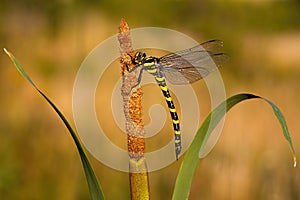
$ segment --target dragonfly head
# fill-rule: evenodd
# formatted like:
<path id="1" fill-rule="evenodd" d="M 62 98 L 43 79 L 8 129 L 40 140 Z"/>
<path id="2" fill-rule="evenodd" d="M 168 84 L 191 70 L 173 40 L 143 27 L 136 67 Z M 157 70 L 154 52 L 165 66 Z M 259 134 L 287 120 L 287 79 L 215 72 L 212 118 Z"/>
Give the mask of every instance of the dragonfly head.
<path id="1" fill-rule="evenodd" d="M 136 52 L 136 53 L 133 58 L 132 61 L 134 64 L 140 64 L 145 60 L 146 56 L 147 55 L 143 52 Z"/>

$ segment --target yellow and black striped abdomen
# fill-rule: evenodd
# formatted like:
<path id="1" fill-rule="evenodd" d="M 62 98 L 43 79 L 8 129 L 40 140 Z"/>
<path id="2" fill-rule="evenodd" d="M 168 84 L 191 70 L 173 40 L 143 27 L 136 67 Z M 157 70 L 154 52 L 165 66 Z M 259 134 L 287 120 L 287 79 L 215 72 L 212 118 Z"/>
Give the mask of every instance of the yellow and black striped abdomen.
<path id="1" fill-rule="evenodd" d="M 153 67 L 149 67 L 148 65 L 147 71 L 154 76 L 166 100 L 171 116 L 173 125 L 175 140 L 175 148 L 176 158 L 177 160 L 181 151 L 181 141 L 180 124 L 176 109 L 175 108 L 173 101 L 167 86 L 166 83 L 165 78 L 162 73 L 160 73 L 155 65 Z"/>

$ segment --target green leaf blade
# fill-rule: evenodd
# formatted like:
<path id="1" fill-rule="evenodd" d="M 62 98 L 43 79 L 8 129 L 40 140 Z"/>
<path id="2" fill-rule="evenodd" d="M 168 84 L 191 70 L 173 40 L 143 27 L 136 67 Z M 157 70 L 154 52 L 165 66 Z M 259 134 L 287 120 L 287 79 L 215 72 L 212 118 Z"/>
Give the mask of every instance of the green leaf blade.
<path id="1" fill-rule="evenodd" d="M 103 193 L 99 184 L 97 178 L 89 161 L 77 136 L 72 128 L 70 124 L 62 113 L 54 103 L 36 86 L 29 76 L 22 67 L 21 65 L 15 57 L 10 52 L 5 49 L 4 50 L 6 54 L 7 54 L 23 77 L 35 88 L 50 105 L 55 111 L 63 122 L 64 124 L 67 128 L 73 140 L 74 141 L 80 156 L 84 170 L 88 185 L 90 193 L 91 199 L 94 200 L 103 200 L 105 199 Z"/>
<path id="2" fill-rule="evenodd" d="M 297 163 L 296 154 L 295 150 L 293 146 L 292 139 L 291 139 L 287 124 L 283 114 L 282 113 L 278 107 L 272 102 L 267 99 L 263 98 L 262 99 L 269 104 L 272 108 L 275 115 L 280 123 L 282 130 L 284 136 L 287 141 L 288 142 L 292 152 L 293 153 L 294 167 L 296 167 Z"/>
<path id="3" fill-rule="evenodd" d="M 192 183 L 193 178 L 198 164 L 200 159 L 200 152 L 203 146 L 205 146 L 206 139 L 224 116 L 229 110 L 239 103 L 243 101 L 256 98 L 261 99 L 267 102 L 272 108 L 278 120 L 281 125 L 284 137 L 288 142 L 294 158 L 294 166 L 296 166 L 296 155 L 284 116 L 276 105 L 267 99 L 251 94 L 244 93 L 246 94 L 238 94 L 228 98 L 213 110 L 206 118 L 198 130 L 194 139 L 187 151 L 185 155 L 176 180 L 174 191 L 172 199 L 175 200 L 179 200 L 188 199 Z"/>

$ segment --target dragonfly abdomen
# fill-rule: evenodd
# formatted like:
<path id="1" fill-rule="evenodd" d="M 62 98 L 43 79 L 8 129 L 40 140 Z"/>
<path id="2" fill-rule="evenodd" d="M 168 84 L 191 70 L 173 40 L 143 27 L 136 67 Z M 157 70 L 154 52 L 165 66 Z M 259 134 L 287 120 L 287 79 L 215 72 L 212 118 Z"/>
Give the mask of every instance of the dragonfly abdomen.
<path id="1" fill-rule="evenodd" d="M 150 68 L 152 69 L 147 69 L 148 72 L 154 76 L 156 81 L 160 87 L 161 90 L 166 100 L 170 113 L 173 125 L 175 141 L 175 148 L 176 158 L 177 160 L 181 151 L 181 141 L 180 124 L 179 117 L 178 117 L 176 109 L 166 83 L 165 78 L 162 73 L 161 73 L 155 68 Z"/>

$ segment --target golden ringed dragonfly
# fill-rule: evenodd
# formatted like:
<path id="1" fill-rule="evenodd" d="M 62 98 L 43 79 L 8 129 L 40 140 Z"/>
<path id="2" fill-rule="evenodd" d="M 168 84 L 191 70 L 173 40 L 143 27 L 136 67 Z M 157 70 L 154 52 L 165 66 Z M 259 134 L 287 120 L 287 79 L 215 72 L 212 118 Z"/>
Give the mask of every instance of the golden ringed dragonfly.
<path id="1" fill-rule="evenodd" d="M 181 143 L 180 122 L 172 99 L 166 83 L 166 80 L 172 84 L 176 85 L 191 84 L 205 77 L 229 60 L 229 56 L 226 54 L 217 52 L 223 47 L 223 42 L 219 40 L 211 40 L 206 42 L 205 42 L 188 49 L 168 54 L 159 58 L 148 56 L 143 52 L 137 52 L 132 59 L 132 61 L 135 66 L 131 69 L 128 69 L 129 73 L 137 69 L 140 69 L 137 83 L 131 90 L 135 87 L 140 84 L 142 78 L 142 74 L 144 70 L 153 75 L 163 94 L 166 100 L 170 113 L 173 125 L 175 140 L 175 153 L 177 161 L 182 149 Z"/>

